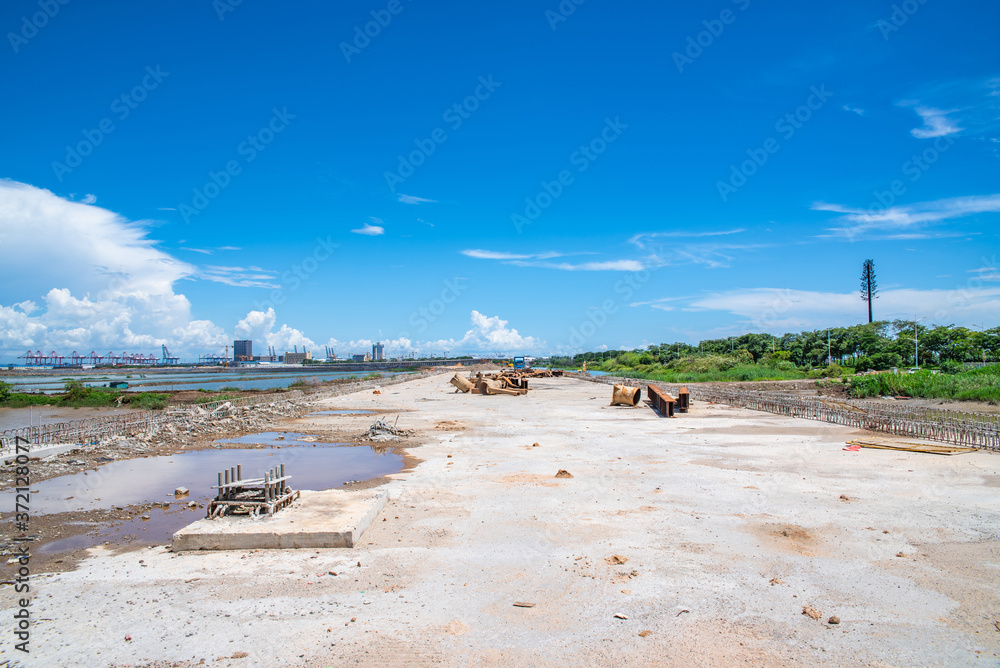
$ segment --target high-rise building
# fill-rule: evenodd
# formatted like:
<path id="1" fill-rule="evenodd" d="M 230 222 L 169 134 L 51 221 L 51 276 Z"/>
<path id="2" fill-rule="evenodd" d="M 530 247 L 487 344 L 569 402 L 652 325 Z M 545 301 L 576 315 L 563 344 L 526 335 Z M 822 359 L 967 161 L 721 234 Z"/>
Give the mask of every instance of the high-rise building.
<path id="1" fill-rule="evenodd" d="M 372 359 L 375 361 L 385 361 L 385 349 L 384 345 L 380 342 L 373 344 L 372 351 Z"/>
<path id="2" fill-rule="evenodd" d="M 234 340 L 233 349 L 233 360 L 237 362 L 242 361 L 252 360 L 253 355 L 252 350 L 252 340 Z"/>

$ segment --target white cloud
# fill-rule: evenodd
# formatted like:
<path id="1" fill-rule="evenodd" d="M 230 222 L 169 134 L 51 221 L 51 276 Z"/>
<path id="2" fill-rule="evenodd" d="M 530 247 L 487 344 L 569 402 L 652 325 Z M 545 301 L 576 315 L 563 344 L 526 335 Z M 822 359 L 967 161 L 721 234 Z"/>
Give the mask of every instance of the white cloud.
<path id="1" fill-rule="evenodd" d="M 277 278 L 277 272 L 266 270 L 252 266 L 247 268 L 236 266 L 222 266 L 208 265 L 198 274 L 199 278 L 236 287 L 252 287 L 257 288 L 280 289 L 281 285 L 274 282 Z"/>
<path id="2" fill-rule="evenodd" d="M 436 200 L 423 198 L 415 196 L 403 194 L 398 194 L 398 201 L 402 203 L 409 204 L 432 203 L 438 202 Z"/>
<path id="3" fill-rule="evenodd" d="M 497 260 L 514 266 L 527 267 L 533 267 L 569 271 L 641 271 L 644 267 L 642 262 L 635 260 L 620 260 L 578 263 L 561 262 L 557 263 L 545 261 L 551 259 L 565 256 L 565 254 L 556 252 L 532 253 L 512 253 L 475 249 L 461 250 L 462 255 L 478 259 Z"/>
<path id="4" fill-rule="evenodd" d="M 81 201 L 81 203 L 86 204 L 92 204 L 96 203 L 97 199 L 96 195 L 91 194 L 87 194 Z"/>
<path id="5" fill-rule="evenodd" d="M 352 233 L 369 236 L 377 236 L 382 235 L 386 232 L 382 226 L 383 221 L 375 217 L 371 217 L 371 222 L 377 224 L 365 223 L 362 228 L 350 230 Z"/>
<path id="6" fill-rule="evenodd" d="M 162 251 L 148 236 L 148 226 L 141 222 L 133 222 L 103 208 L 59 197 L 47 190 L 8 180 L 0 180 L 0 228 L 7 234 L 0 286 L 0 350 L 15 357 L 29 348 L 62 353 L 129 349 L 133 352 L 156 353 L 162 343 L 180 352 L 185 346 L 194 354 L 227 340 L 222 330 L 208 321 L 191 321 L 191 305 L 184 295 L 173 293 L 173 283 L 198 275 L 197 268 Z"/>
<path id="7" fill-rule="evenodd" d="M 770 288 L 752 288 L 723 292 L 694 298 L 689 302 L 688 311 L 722 311 L 745 319 L 735 324 L 739 327 L 773 332 L 820 328 L 836 324 L 845 325 L 861 323 L 867 314 L 864 304 L 856 292 L 842 293 Z M 1000 310 L 1000 288 L 980 288 L 971 283 L 951 289 L 924 290 L 900 288 L 881 290 L 876 302 L 875 317 L 884 320 L 926 317 L 930 322 L 972 325 L 976 322 L 993 319 Z"/>
<path id="8" fill-rule="evenodd" d="M 461 250 L 461 254 L 477 259 L 500 260 L 506 261 L 511 260 L 548 259 L 559 257 L 563 254 L 555 252 L 550 252 L 531 254 L 524 254 L 503 252 L 475 249 Z"/>
<path id="9" fill-rule="evenodd" d="M 255 310 L 251 311 L 237 323 L 235 329 L 236 339 L 252 339 L 257 346 L 274 346 L 280 354 L 287 351 L 292 351 L 297 347 L 303 350 L 311 350 L 316 357 L 317 344 L 298 329 L 293 328 L 286 324 L 282 324 L 278 330 L 274 331 L 277 317 L 274 309 L 269 307 L 266 312 Z"/>
<path id="10" fill-rule="evenodd" d="M 209 255 L 213 254 L 211 250 L 195 248 L 191 247 L 181 247 L 180 250 L 185 250 L 190 252 L 194 252 Z"/>
<path id="11" fill-rule="evenodd" d="M 864 109 L 853 107 L 846 105 L 842 105 L 842 109 L 849 112 L 854 113 L 860 116 L 864 116 L 865 114 Z"/>
<path id="12" fill-rule="evenodd" d="M 642 262 L 635 260 L 618 260 L 598 262 L 574 263 L 556 263 L 536 261 L 524 261 L 516 260 L 509 263 L 518 266 L 546 268 L 567 271 L 617 271 L 636 272 L 641 271 L 645 268 Z"/>
<path id="13" fill-rule="evenodd" d="M 882 209 L 863 210 L 836 204 L 818 202 L 812 205 L 812 210 L 825 211 L 846 214 L 836 220 L 845 224 L 830 229 L 834 236 L 855 237 L 862 234 L 875 231 L 884 232 L 900 231 L 982 213 L 993 213 L 1000 212 L 1000 193 L 990 195 L 951 198 L 919 203 L 907 206 L 899 206 Z"/>
<path id="14" fill-rule="evenodd" d="M 508 321 L 496 316 L 487 316 L 474 309 L 470 315 L 472 326 L 461 339 L 443 339 L 416 344 L 419 349 L 425 351 L 448 350 L 452 355 L 457 352 L 491 354 L 498 352 L 524 352 L 529 353 L 540 352 L 544 346 L 544 342 L 534 337 L 521 335 L 518 330 L 508 326 Z"/>
<path id="15" fill-rule="evenodd" d="M 963 129 L 946 116 L 959 110 L 955 109 L 943 110 L 931 107 L 921 106 L 915 106 L 914 110 L 921 118 L 924 124 L 922 127 L 911 129 L 911 135 L 921 139 L 941 137 L 957 133 Z"/>
<path id="16" fill-rule="evenodd" d="M 684 229 L 667 232 L 637 233 L 627 241 L 640 249 L 646 249 L 649 245 L 650 240 L 664 237 L 673 239 L 676 238 L 692 238 L 703 237 L 724 236 L 743 233 L 747 230 L 744 228 L 734 228 L 734 229 L 714 231 L 693 231 Z"/>

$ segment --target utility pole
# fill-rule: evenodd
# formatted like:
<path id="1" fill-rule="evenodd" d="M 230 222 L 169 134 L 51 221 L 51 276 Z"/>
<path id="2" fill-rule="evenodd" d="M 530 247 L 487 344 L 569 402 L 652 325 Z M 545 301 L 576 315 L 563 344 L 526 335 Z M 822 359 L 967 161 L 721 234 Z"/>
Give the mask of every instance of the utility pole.
<path id="1" fill-rule="evenodd" d="M 831 336 L 830 331 L 828 328 L 828 366 L 832 366 L 832 357 Z"/>

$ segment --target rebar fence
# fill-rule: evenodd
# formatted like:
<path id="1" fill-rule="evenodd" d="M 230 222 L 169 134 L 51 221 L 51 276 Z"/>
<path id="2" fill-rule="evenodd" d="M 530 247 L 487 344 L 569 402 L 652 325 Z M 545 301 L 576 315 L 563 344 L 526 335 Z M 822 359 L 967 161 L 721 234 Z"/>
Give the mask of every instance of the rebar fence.
<path id="1" fill-rule="evenodd" d="M 692 399 L 726 404 L 775 414 L 827 422 L 865 430 L 901 436 L 928 439 L 968 447 L 972 447 L 1000 452 L 1000 415 L 857 400 L 798 396 L 783 393 L 728 386 L 691 384 L 687 385 Z M 578 378 L 604 384 L 624 384 L 646 388 L 648 381 L 620 377 L 602 376 L 596 377 L 574 374 Z M 677 387 L 657 383 L 668 392 Z"/>
<path id="2" fill-rule="evenodd" d="M 298 390 L 256 395 L 173 408 L 161 411 L 144 411 L 4 430 L 0 434 L 0 457 L 14 452 L 17 438 L 35 445 L 66 444 L 90 444 L 115 436 L 130 436 L 150 432 L 163 425 L 188 419 L 197 414 L 203 419 L 211 420 L 229 418 L 229 412 L 215 414 L 217 410 L 228 403 L 231 409 L 251 407 L 280 402 L 306 401 L 311 402 L 355 392 L 379 388 L 450 372 L 447 370 L 435 370 L 414 374 L 403 374 L 384 378 L 345 383 L 308 395 Z"/>

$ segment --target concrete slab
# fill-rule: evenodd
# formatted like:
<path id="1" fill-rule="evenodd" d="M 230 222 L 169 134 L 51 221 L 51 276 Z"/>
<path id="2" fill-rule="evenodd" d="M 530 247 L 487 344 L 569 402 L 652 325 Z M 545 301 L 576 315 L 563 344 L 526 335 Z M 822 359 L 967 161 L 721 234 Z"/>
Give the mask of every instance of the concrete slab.
<path id="1" fill-rule="evenodd" d="M 389 500 L 386 491 L 361 490 L 357 491 L 328 490 L 324 491 L 302 491 L 300 499 L 274 516 L 252 520 L 244 516 L 227 517 L 217 520 L 202 519 L 178 531 L 173 537 L 172 548 L 173 552 L 196 550 L 288 549 L 301 548 L 352 548 Z"/>
<path id="2" fill-rule="evenodd" d="M 48 444 L 44 445 L 36 444 L 30 444 L 29 457 L 32 460 L 37 460 L 56 455 L 68 453 L 81 448 L 81 444 Z M 16 458 L 16 453 L 13 452 L 3 455 L 3 463 L 6 465 L 14 462 Z"/>

